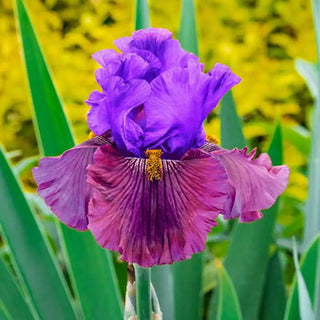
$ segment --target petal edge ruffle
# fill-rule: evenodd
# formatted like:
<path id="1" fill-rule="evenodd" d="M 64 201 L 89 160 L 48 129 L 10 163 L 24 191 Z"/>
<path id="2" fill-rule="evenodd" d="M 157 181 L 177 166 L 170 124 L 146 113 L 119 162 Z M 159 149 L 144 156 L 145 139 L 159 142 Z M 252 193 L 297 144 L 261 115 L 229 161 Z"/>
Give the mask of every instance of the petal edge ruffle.
<path id="1" fill-rule="evenodd" d="M 86 170 L 87 165 L 93 161 L 93 155 L 99 145 L 111 144 L 111 138 L 107 136 L 97 136 L 71 149 L 66 151 L 61 155 L 57 157 L 46 157 L 41 159 L 38 166 L 32 170 L 34 178 L 38 186 L 38 193 L 45 201 L 47 205 L 51 208 L 53 213 L 64 223 L 68 226 L 80 231 L 87 230 L 87 212 L 90 193 L 90 186 L 87 185 L 86 180 L 87 173 Z"/>
<path id="2" fill-rule="evenodd" d="M 190 258 L 192 254 L 203 250 L 207 234 L 216 223 L 216 218 L 218 214 L 223 212 L 227 189 L 227 178 L 224 167 L 219 161 L 199 150 L 188 152 L 182 161 L 163 160 L 163 178 L 158 181 L 148 181 L 146 174 L 146 159 L 136 158 L 127 158 L 122 156 L 110 146 L 99 147 L 95 155 L 94 164 L 88 166 L 88 181 L 92 186 L 93 190 L 88 212 L 89 228 L 100 245 L 105 248 L 120 252 L 122 259 L 131 263 L 137 263 L 145 268 L 157 264 L 168 264 Z M 213 179 L 210 173 L 214 175 Z"/>
<path id="3" fill-rule="evenodd" d="M 266 153 L 262 153 L 254 160 L 256 149 L 247 154 L 248 147 L 241 150 L 236 148 L 230 151 L 221 148 L 211 153 L 213 156 L 221 161 L 225 167 L 229 178 L 229 201 L 226 203 L 224 219 L 232 219 L 238 217 L 240 222 L 250 222 L 258 219 L 262 217 L 260 210 L 269 208 L 273 205 L 277 198 L 285 189 L 288 183 L 289 169 L 286 165 L 276 166 L 272 166 L 270 158 Z"/>

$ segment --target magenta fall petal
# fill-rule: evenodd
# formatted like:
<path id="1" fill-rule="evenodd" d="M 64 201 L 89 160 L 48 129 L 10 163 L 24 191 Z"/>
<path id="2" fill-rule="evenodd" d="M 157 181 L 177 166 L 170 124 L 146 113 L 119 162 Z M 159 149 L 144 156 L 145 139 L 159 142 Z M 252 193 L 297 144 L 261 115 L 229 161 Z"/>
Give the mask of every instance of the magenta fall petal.
<path id="1" fill-rule="evenodd" d="M 247 148 L 240 150 L 236 148 L 230 151 L 223 149 L 212 152 L 212 155 L 221 161 L 225 167 L 228 175 L 229 183 L 229 201 L 226 202 L 225 213 L 224 219 L 232 219 L 238 217 L 240 222 L 250 222 L 262 217 L 260 210 L 269 208 L 273 205 L 277 198 L 285 189 L 288 183 L 289 171 L 287 165 L 276 166 L 272 166 L 270 158 L 266 153 L 262 153 L 255 160 L 254 157 L 256 152 L 255 148 L 251 153 L 247 154 Z"/>
<path id="2" fill-rule="evenodd" d="M 121 253 L 123 260 L 146 267 L 156 264 L 166 264 L 190 258 L 192 254 L 203 250 L 207 234 L 216 223 L 216 218 L 219 213 L 223 213 L 227 189 L 227 177 L 224 167 L 219 161 L 200 151 L 189 151 L 182 161 L 163 160 L 163 178 L 159 181 L 148 181 L 146 174 L 146 160 L 137 158 L 125 158 L 110 146 L 99 148 L 95 155 L 95 162 L 88 167 L 88 182 L 94 187 L 89 207 L 89 228 L 101 246 Z"/>
<path id="3" fill-rule="evenodd" d="M 95 137 L 67 151 L 59 157 L 50 157 L 42 158 L 39 163 L 39 167 L 33 168 L 33 175 L 35 180 L 38 185 L 38 194 L 43 198 L 54 214 L 63 222 L 70 227 L 80 230 L 87 230 L 87 219 L 88 203 L 90 195 L 90 187 L 86 182 L 87 173 L 86 170 L 88 164 L 92 163 L 94 153 L 100 145 L 110 144 L 112 140 L 106 136 Z"/>

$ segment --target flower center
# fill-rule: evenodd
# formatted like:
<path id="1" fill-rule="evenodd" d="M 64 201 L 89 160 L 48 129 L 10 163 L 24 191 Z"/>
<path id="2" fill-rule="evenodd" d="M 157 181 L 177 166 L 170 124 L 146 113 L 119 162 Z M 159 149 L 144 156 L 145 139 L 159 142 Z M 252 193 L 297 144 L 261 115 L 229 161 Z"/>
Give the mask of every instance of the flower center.
<path id="1" fill-rule="evenodd" d="M 164 152 L 160 149 L 147 149 L 145 152 L 146 157 L 148 158 L 147 161 L 147 169 L 146 167 L 148 179 L 153 182 L 153 179 L 160 180 L 161 180 L 162 176 L 162 165 L 161 158 L 160 158 L 163 153 Z"/>

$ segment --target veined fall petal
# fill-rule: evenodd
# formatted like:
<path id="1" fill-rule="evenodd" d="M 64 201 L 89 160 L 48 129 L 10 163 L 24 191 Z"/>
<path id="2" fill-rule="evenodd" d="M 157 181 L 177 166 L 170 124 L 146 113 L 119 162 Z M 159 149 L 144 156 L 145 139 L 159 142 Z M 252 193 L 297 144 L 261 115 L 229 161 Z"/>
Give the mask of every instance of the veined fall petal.
<path id="1" fill-rule="evenodd" d="M 227 171 L 229 184 L 229 201 L 226 202 L 224 219 L 232 219 L 238 217 L 240 222 L 250 222 L 258 219 L 262 217 L 260 210 L 269 208 L 273 205 L 277 198 L 285 189 L 288 183 L 289 171 L 287 165 L 276 166 L 272 166 L 270 158 L 265 152 L 261 154 L 255 159 L 256 149 L 253 149 L 248 155 L 246 146 L 242 151 L 236 148 L 231 150 L 227 150 L 210 143 L 206 143 L 203 147 L 204 151 L 211 152 L 212 156 L 221 161 Z"/>
<path id="2" fill-rule="evenodd" d="M 59 219 L 68 226 L 78 230 L 87 230 L 87 220 L 88 204 L 90 197 L 90 187 L 86 182 L 87 174 L 86 169 L 88 165 L 93 162 L 93 155 L 99 146 L 112 143 L 112 138 L 107 135 L 95 137 L 67 151 L 60 156 L 42 158 L 39 163 L 39 166 L 32 170 L 34 178 L 38 186 L 38 193 Z"/>
<path id="3" fill-rule="evenodd" d="M 221 162 L 200 150 L 193 150 L 186 153 L 182 160 L 162 160 L 163 174 L 160 180 L 150 181 L 147 176 L 146 159 L 124 157 L 112 146 L 101 147 L 96 151 L 94 163 L 88 166 L 88 181 L 93 189 L 88 214 L 89 228 L 100 245 L 105 248 L 120 252 L 122 259 L 131 263 L 137 263 L 144 267 L 149 267 L 155 264 L 166 264 L 190 258 L 192 254 L 203 250 L 207 234 L 216 223 L 216 218 L 219 213 L 223 213 L 228 189 L 226 172 Z"/>

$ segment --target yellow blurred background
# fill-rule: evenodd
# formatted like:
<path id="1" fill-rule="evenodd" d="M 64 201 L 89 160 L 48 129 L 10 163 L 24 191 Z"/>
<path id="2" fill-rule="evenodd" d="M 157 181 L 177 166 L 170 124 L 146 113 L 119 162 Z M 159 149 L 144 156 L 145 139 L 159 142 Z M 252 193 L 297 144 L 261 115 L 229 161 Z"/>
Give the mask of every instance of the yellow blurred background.
<path id="1" fill-rule="evenodd" d="M 205 63 L 207 71 L 217 62 L 229 65 L 233 71 L 242 78 L 242 82 L 233 90 L 238 112 L 243 121 L 245 135 L 251 145 L 258 145 L 261 151 L 265 151 L 269 143 L 276 119 L 281 118 L 284 132 L 284 160 L 291 168 L 290 184 L 285 194 L 286 200 L 280 218 L 284 225 L 293 226 L 296 219 L 298 231 L 301 226 L 302 213 L 299 207 L 306 197 L 307 189 L 307 180 L 305 176 L 310 139 L 310 123 L 313 100 L 304 81 L 295 69 L 295 59 L 300 58 L 311 61 L 316 61 L 315 36 L 310 2 L 303 0 L 198 0 L 196 4 L 200 60 Z M 43 51 L 64 104 L 67 115 L 71 122 L 77 143 L 86 140 L 89 132 L 86 122 L 86 114 L 89 108 L 84 102 L 92 90 L 99 89 L 94 77 L 94 71 L 98 66 L 90 56 L 95 52 L 104 48 L 113 48 L 113 39 L 130 35 L 134 28 L 134 1 L 126 0 L 24 0 L 37 33 Z M 38 154 L 33 125 L 26 76 L 18 42 L 13 14 L 12 1 L 0 0 L 0 30 L 1 34 L 0 57 L 0 141 L 8 151 L 20 150 L 20 155 L 16 160 Z M 176 37 L 179 27 L 180 0 L 149 0 L 152 27 L 168 28 Z M 219 136 L 220 128 L 216 110 L 206 126 L 207 133 Z M 292 131 L 302 139 L 298 144 Z"/>

